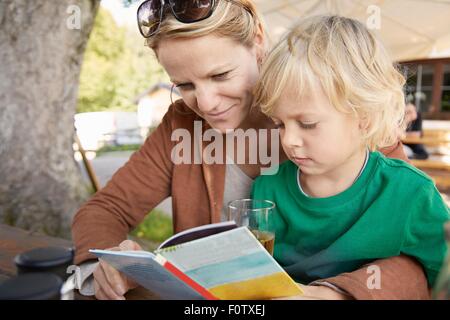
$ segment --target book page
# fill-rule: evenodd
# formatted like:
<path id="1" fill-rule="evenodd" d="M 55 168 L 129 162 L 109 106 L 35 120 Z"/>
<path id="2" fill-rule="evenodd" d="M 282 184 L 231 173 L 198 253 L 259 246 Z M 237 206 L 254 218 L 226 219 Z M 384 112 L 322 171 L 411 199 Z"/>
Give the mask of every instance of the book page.
<path id="1" fill-rule="evenodd" d="M 173 263 L 176 259 L 176 264 L 178 268 L 183 271 L 187 271 L 201 267 L 205 265 L 218 263 L 254 253 L 265 253 L 265 250 L 246 227 L 242 227 L 235 230 L 192 241 L 187 244 L 182 244 L 172 247 L 155 251 L 157 253 L 159 253 Z M 271 256 L 267 253 L 269 257 Z"/>
<path id="2" fill-rule="evenodd" d="M 237 228 L 235 221 L 227 221 L 213 224 L 209 224 L 185 230 L 181 232 L 174 235 L 160 244 L 159 249 L 172 246 L 202 238 L 216 234 L 236 228 Z"/>
<path id="3" fill-rule="evenodd" d="M 175 276 L 156 261 L 153 253 L 142 251 L 120 251 L 98 250 L 90 250 L 90 252 L 96 255 L 99 259 L 103 259 L 110 264 L 116 269 L 123 273 L 163 299 L 204 299 L 201 295 Z"/>
<path id="4" fill-rule="evenodd" d="M 301 294 L 301 290 L 295 283 L 252 234 L 247 227 L 242 227 L 211 236 L 156 251 L 195 281 L 221 299 L 260 299 Z"/>

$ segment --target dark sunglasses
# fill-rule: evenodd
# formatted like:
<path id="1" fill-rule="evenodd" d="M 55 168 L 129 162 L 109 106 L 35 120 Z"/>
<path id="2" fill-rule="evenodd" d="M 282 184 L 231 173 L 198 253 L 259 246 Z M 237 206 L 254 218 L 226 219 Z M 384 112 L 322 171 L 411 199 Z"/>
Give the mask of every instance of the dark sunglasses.
<path id="1" fill-rule="evenodd" d="M 164 17 L 170 10 L 174 17 L 179 21 L 183 23 L 191 23 L 200 21 L 209 18 L 214 10 L 217 0 L 147 0 L 140 5 L 137 11 L 137 17 L 139 30 L 144 38 L 148 38 L 152 36 L 157 32 Z M 240 4 L 240 2 L 231 1 L 237 4 Z M 251 12 L 248 8 L 244 8 L 248 11 Z"/>
<path id="2" fill-rule="evenodd" d="M 139 30 L 143 37 L 148 38 L 155 34 L 158 30 L 161 22 L 163 19 L 165 14 L 170 10 L 174 17 L 179 21 L 183 23 L 191 23 L 203 20 L 211 16 L 215 4 L 215 0 L 147 0 L 140 5 L 137 11 L 137 17 Z"/>

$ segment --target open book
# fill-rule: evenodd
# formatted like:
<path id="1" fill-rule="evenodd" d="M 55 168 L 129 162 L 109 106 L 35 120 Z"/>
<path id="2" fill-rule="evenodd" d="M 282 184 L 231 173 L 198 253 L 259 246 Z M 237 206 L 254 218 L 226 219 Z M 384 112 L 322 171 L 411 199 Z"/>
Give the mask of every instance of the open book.
<path id="1" fill-rule="evenodd" d="M 94 254 L 131 278 L 141 285 L 164 299 L 265 299 L 303 294 L 301 289 L 279 265 L 254 236 L 247 227 L 237 227 L 234 222 L 227 222 L 204 226 L 188 230 L 176 235 L 165 242 L 153 253 L 142 251 L 123 251 L 89 250 Z M 180 239 L 192 239 L 196 239 L 180 243 Z M 212 234 L 200 238 L 204 234 Z"/>

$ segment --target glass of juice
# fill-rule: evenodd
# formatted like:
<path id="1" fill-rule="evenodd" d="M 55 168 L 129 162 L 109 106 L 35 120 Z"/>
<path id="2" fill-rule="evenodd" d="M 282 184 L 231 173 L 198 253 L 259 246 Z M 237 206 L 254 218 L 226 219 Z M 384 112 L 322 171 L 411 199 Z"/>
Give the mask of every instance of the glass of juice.
<path id="1" fill-rule="evenodd" d="M 249 229 L 271 255 L 273 255 L 275 236 L 274 218 L 275 212 L 275 204 L 271 201 L 267 200 L 247 199 L 232 200 L 228 205 L 228 220 L 234 220 L 238 226 L 247 226 Z"/>

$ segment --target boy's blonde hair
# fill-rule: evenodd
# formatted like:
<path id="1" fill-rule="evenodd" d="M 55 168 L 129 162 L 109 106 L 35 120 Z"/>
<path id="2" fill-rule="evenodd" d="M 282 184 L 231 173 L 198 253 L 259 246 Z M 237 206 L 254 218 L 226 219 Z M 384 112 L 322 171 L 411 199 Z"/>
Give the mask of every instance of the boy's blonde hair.
<path id="1" fill-rule="evenodd" d="M 157 33 L 146 40 L 146 45 L 156 52 L 160 41 L 165 39 L 182 38 L 193 38 L 213 34 L 220 37 L 228 37 L 245 46 L 252 47 L 256 36 L 260 28 L 266 37 L 263 20 L 258 12 L 254 3 L 250 0 L 217 0 L 215 8 L 211 16 L 203 20 L 192 23 L 183 23 L 178 21 L 173 15 L 169 14 L 164 18 Z"/>
<path id="2" fill-rule="evenodd" d="M 404 123 L 405 102 L 403 88 L 406 79 L 398 72 L 380 41 L 361 23 L 355 20 L 338 16 L 318 16 L 306 19 L 290 31 L 274 48 L 269 55 L 263 67 L 261 77 L 255 89 L 255 105 L 260 107 L 265 114 L 270 115 L 273 109 L 286 89 L 292 89 L 300 96 L 318 88 L 315 84 L 319 83 L 330 101 L 339 112 L 352 113 L 364 123 L 363 138 L 370 150 L 392 145 L 397 142 Z"/>

